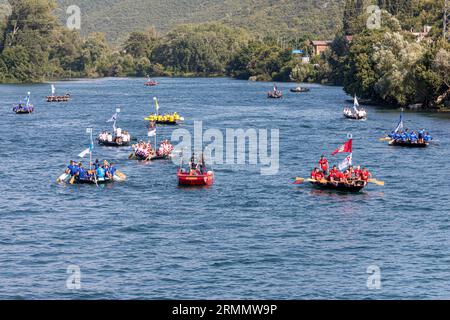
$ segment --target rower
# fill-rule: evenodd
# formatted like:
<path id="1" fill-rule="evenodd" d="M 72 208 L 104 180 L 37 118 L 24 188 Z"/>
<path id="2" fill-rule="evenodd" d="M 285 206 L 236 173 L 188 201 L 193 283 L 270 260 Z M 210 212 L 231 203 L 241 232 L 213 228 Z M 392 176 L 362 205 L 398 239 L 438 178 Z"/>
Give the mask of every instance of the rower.
<path id="1" fill-rule="evenodd" d="M 424 141 L 427 142 L 429 142 L 433 140 L 433 137 L 431 136 L 429 132 L 427 132 L 424 137 Z"/>
<path id="2" fill-rule="evenodd" d="M 103 167 L 99 167 L 96 171 L 97 176 L 99 179 L 103 179 L 105 178 L 105 174 L 106 172 L 104 168 Z"/>
<path id="3" fill-rule="evenodd" d="M 365 168 L 363 168 L 361 172 L 361 180 L 367 183 L 368 181 L 372 176 L 370 172 Z"/>
<path id="4" fill-rule="evenodd" d="M 117 169 L 115 168 L 113 163 L 110 163 L 110 164 L 108 172 L 110 174 L 111 178 L 113 178 Z"/>
<path id="5" fill-rule="evenodd" d="M 319 161 L 319 165 L 321 168 L 324 174 L 327 175 L 329 169 L 329 165 L 328 160 L 324 157 L 326 156 L 322 155 Z"/>
<path id="6" fill-rule="evenodd" d="M 67 168 L 66 173 L 72 175 L 70 176 L 75 176 L 78 172 L 78 168 L 75 162 L 76 161 L 71 160 L 69 166 Z"/>
<path id="7" fill-rule="evenodd" d="M 411 143 L 416 143 L 418 139 L 418 137 L 414 131 L 413 131 L 410 136 Z"/>
<path id="8" fill-rule="evenodd" d="M 193 153 L 190 160 L 190 168 L 191 170 L 195 170 L 196 166 L 195 161 L 195 153 Z"/>
<path id="9" fill-rule="evenodd" d="M 81 179 L 85 179 L 87 175 L 87 173 L 85 169 L 84 169 L 82 164 L 81 161 L 78 165 L 78 177 Z"/>
<path id="10" fill-rule="evenodd" d="M 362 171 L 360 166 L 357 166 L 354 172 L 354 175 L 357 180 L 360 180 L 362 172 Z"/>

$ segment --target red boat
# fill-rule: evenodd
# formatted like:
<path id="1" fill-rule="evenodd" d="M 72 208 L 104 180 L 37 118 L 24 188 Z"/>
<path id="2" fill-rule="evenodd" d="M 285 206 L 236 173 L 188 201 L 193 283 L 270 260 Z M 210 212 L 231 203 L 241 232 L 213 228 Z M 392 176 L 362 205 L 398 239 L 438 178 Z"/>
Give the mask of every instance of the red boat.
<path id="1" fill-rule="evenodd" d="M 179 181 L 179 185 L 182 186 L 209 186 L 213 185 L 214 181 L 214 174 L 212 171 L 208 171 L 206 174 L 202 174 L 198 171 L 185 172 L 183 169 L 179 169 L 177 173 L 177 176 Z"/>

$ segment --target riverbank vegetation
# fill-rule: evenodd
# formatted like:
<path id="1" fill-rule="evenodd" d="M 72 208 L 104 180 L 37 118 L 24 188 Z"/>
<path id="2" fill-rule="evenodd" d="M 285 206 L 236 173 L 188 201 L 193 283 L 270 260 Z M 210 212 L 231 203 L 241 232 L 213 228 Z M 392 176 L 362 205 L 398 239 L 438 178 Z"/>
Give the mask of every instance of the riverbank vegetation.
<path id="1" fill-rule="evenodd" d="M 346 0 L 342 24 L 327 49 L 317 52 L 310 42 L 317 39 L 311 36 L 284 38 L 271 35 L 258 35 L 248 29 L 216 22 L 178 25 L 162 36 L 153 26 L 146 30 L 131 32 L 119 46 L 112 46 L 103 33 L 95 32 L 83 37 L 78 32 L 66 29 L 54 15 L 57 6 L 55 0 L 10 0 L 11 11 L 0 24 L 0 83 L 40 82 L 55 79 L 80 77 L 161 76 L 229 76 L 239 79 L 262 81 L 277 81 L 314 82 L 343 86 L 347 93 L 377 102 L 398 106 L 412 106 L 437 109 L 448 106 L 450 97 L 450 43 L 442 37 L 442 15 L 444 1 L 416 0 L 386 1 Z M 366 26 L 371 14 L 365 10 L 370 3 L 375 3 L 382 9 L 380 27 L 371 29 Z"/>

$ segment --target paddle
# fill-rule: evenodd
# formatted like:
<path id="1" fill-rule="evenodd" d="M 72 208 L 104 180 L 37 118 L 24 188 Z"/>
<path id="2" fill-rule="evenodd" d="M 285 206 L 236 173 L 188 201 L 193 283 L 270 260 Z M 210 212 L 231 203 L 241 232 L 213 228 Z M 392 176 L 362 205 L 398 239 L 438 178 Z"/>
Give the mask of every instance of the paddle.
<path id="1" fill-rule="evenodd" d="M 385 186 L 385 182 L 384 181 L 380 181 L 376 179 L 369 179 L 368 181 L 369 183 L 373 183 L 379 186 Z"/>
<path id="2" fill-rule="evenodd" d="M 72 186 L 75 182 L 75 180 L 76 176 L 75 175 L 73 176 L 72 177 L 69 182 Z"/>
<path id="3" fill-rule="evenodd" d="M 384 141 L 388 141 L 393 140 L 391 138 L 387 137 L 383 138 L 380 138 L 379 141 L 384 142 Z"/>

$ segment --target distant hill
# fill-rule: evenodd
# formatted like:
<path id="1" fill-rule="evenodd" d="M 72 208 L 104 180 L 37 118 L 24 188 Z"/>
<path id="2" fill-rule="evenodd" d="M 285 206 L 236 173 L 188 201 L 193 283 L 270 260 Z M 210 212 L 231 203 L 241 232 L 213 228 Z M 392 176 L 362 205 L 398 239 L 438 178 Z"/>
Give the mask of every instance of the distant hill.
<path id="1" fill-rule="evenodd" d="M 288 37 L 292 36 L 309 35 L 326 38 L 332 38 L 337 27 L 341 25 L 344 4 L 345 0 L 57 0 L 60 7 L 58 13 L 62 18 L 65 14 L 65 8 L 74 4 L 80 6 L 82 13 L 82 33 L 86 35 L 93 31 L 100 31 L 106 33 L 108 40 L 115 44 L 121 43 L 128 33 L 135 30 L 142 30 L 154 25 L 159 32 L 164 33 L 177 24 L 219 21 L 234 26 L 245 27 L 258 34 L 277 34 Z"/>

